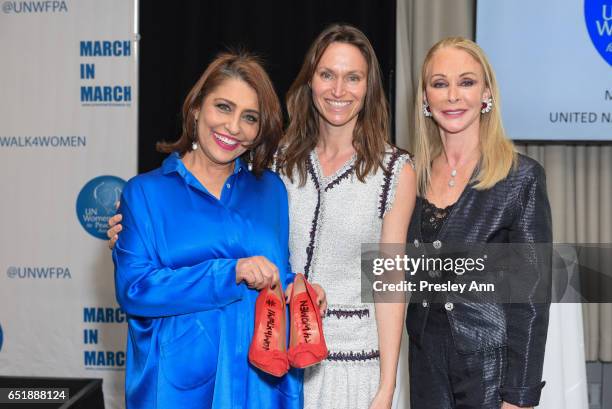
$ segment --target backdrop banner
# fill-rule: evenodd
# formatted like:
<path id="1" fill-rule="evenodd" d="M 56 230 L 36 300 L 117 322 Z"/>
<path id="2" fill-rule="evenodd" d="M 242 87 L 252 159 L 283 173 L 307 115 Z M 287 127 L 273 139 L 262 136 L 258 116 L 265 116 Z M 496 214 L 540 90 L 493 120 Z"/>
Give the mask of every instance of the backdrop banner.
<path id="1" fill-rule="evenodd" d="M 2 188 L 0 266 L 0 375 L 50 377 L 102 378 L 107 408 L 123 408 L 126 326 L 125 315 L 118 307 L 114 292 L 113 267 L 104 232 L 124 183 L 137 170 L 137 1 L 113 0 L 68 0 L 64 1 L 0 1 L 0 179 Z"/>
<path id="2" fill-rule="evenodd" d="M 476 40 L 488 55 L 495 70 L 501 91 L 501 101 L 505 127 L 510 137 L 517 140 L 584 141 L 612 141 L 612 88 L 610 82 L 612 71 L 612 2 L 605 0 L 560 1 L 556 0 L 510 0 L 506 1 L 490 0 L 478 0 L 477 5 Z"/>

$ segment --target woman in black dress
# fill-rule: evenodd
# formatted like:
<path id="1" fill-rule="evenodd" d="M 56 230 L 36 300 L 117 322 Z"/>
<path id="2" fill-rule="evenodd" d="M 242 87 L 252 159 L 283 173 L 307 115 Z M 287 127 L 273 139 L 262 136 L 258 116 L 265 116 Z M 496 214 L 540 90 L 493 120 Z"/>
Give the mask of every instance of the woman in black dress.
<path id="1" fill-rule="evenodd" d="M 422 243 L 431 243 L 438 252 L 456 244 L 497 243 L 550 243 L 552 239 L 550 208 L 546 192 L 544 170 L 537 162 L 517 153 L 504 133 L 499 110 L 499 92 L 493 71 L 481 48 L 469 39 L 447 38 L 434 45 L 426 56 L 417 93 L 418 110 L 415 121 L 417 131 L 415 152 L 418 189 L 418 196 L 408 235 L 408 242 L 417 247 Z M 510 279 L 519 280 L 526 291 L 521 291 L 521 303 L 479 303 L 468 293 L 413 294 L 406 320 L 410 339 L 411 409 L 484 408 L 506 409 L 537 406 L 543 384 L 541 379 L 548 322 L 549 303 L 537 296 L 546 293 L 545 269 L 539 268 L 538 252 L 534 251 L 520 265 L 529 267 Z"/>

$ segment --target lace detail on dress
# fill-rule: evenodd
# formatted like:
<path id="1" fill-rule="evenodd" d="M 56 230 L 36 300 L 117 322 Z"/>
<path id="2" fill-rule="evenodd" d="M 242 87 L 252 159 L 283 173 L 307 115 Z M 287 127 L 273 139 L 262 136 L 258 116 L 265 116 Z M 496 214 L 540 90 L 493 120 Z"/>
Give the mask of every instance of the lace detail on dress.
<path id="1" fill-rule="evenodd" d="M 441 228 L 448 216 L 454 204 L 448 206 L 442 209 L 437 207 L 424 198 L 423 199 L 421 219 L 421 229 L 423 242 L 430 243 L 435 240 Z"/>

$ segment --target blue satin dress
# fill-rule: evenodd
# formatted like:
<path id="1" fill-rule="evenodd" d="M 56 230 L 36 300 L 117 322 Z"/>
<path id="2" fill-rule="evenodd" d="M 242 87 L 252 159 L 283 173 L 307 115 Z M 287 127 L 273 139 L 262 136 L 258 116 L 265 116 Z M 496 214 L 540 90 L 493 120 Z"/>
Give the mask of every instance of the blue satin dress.
<path id="1" fill-rule="evenodd" d="M 289 267 L 287 194 L 281 179 L 269 170 L 257 179 L 240 159 L 236 159 L 234 171 L 227 180 L 218 200 L 187 170 L 176 152 L 165 159 L 162 167 L 131 179 L 124 188 L 119 211 L 123 216 L 123 229 L 113 251 L 116 293 L 119 304 L 128 316 L 126 380 L 127 409 L 198 408 L 298 408 L 303 407 L 302 371 L 294 369 L 280 379 L 260 371 L 249 364 L 247 356 L 254 325 L 254 307 L 258 292 L 235 282 L 235 265 L 239 258 L 257 255 L 265 256 L 278 267 L 284 288 L 294 279 Z"/>

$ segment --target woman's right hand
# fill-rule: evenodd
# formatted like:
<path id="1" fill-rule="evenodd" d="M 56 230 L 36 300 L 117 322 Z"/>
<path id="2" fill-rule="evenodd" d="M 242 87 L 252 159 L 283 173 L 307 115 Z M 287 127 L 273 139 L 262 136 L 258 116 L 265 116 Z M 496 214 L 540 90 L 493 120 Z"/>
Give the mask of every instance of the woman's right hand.
<path id="1" fill-rule="evenodd" d="M 252 256 L 254 257 L 243 258 L 239 259 L 236 265 L 236 283 L 245 282 L 249 288 L 260 290 L 269 287 L 274 287 L 280 283 L 279 272 L 277 267 L 264 256 Z"/>
<path id="2" fill-rule="evenodd" d="M 107 236 L 109 239 L 108 244 L 110 249 L 112 250 L 115 244 L 118 239 L 118 233 L 122 230 L 122 226 L 120 223 L 122 219 L 122 214 L 117 214 L 112 217 L 108 220 L 109 228 L 107 231 Z"/>

